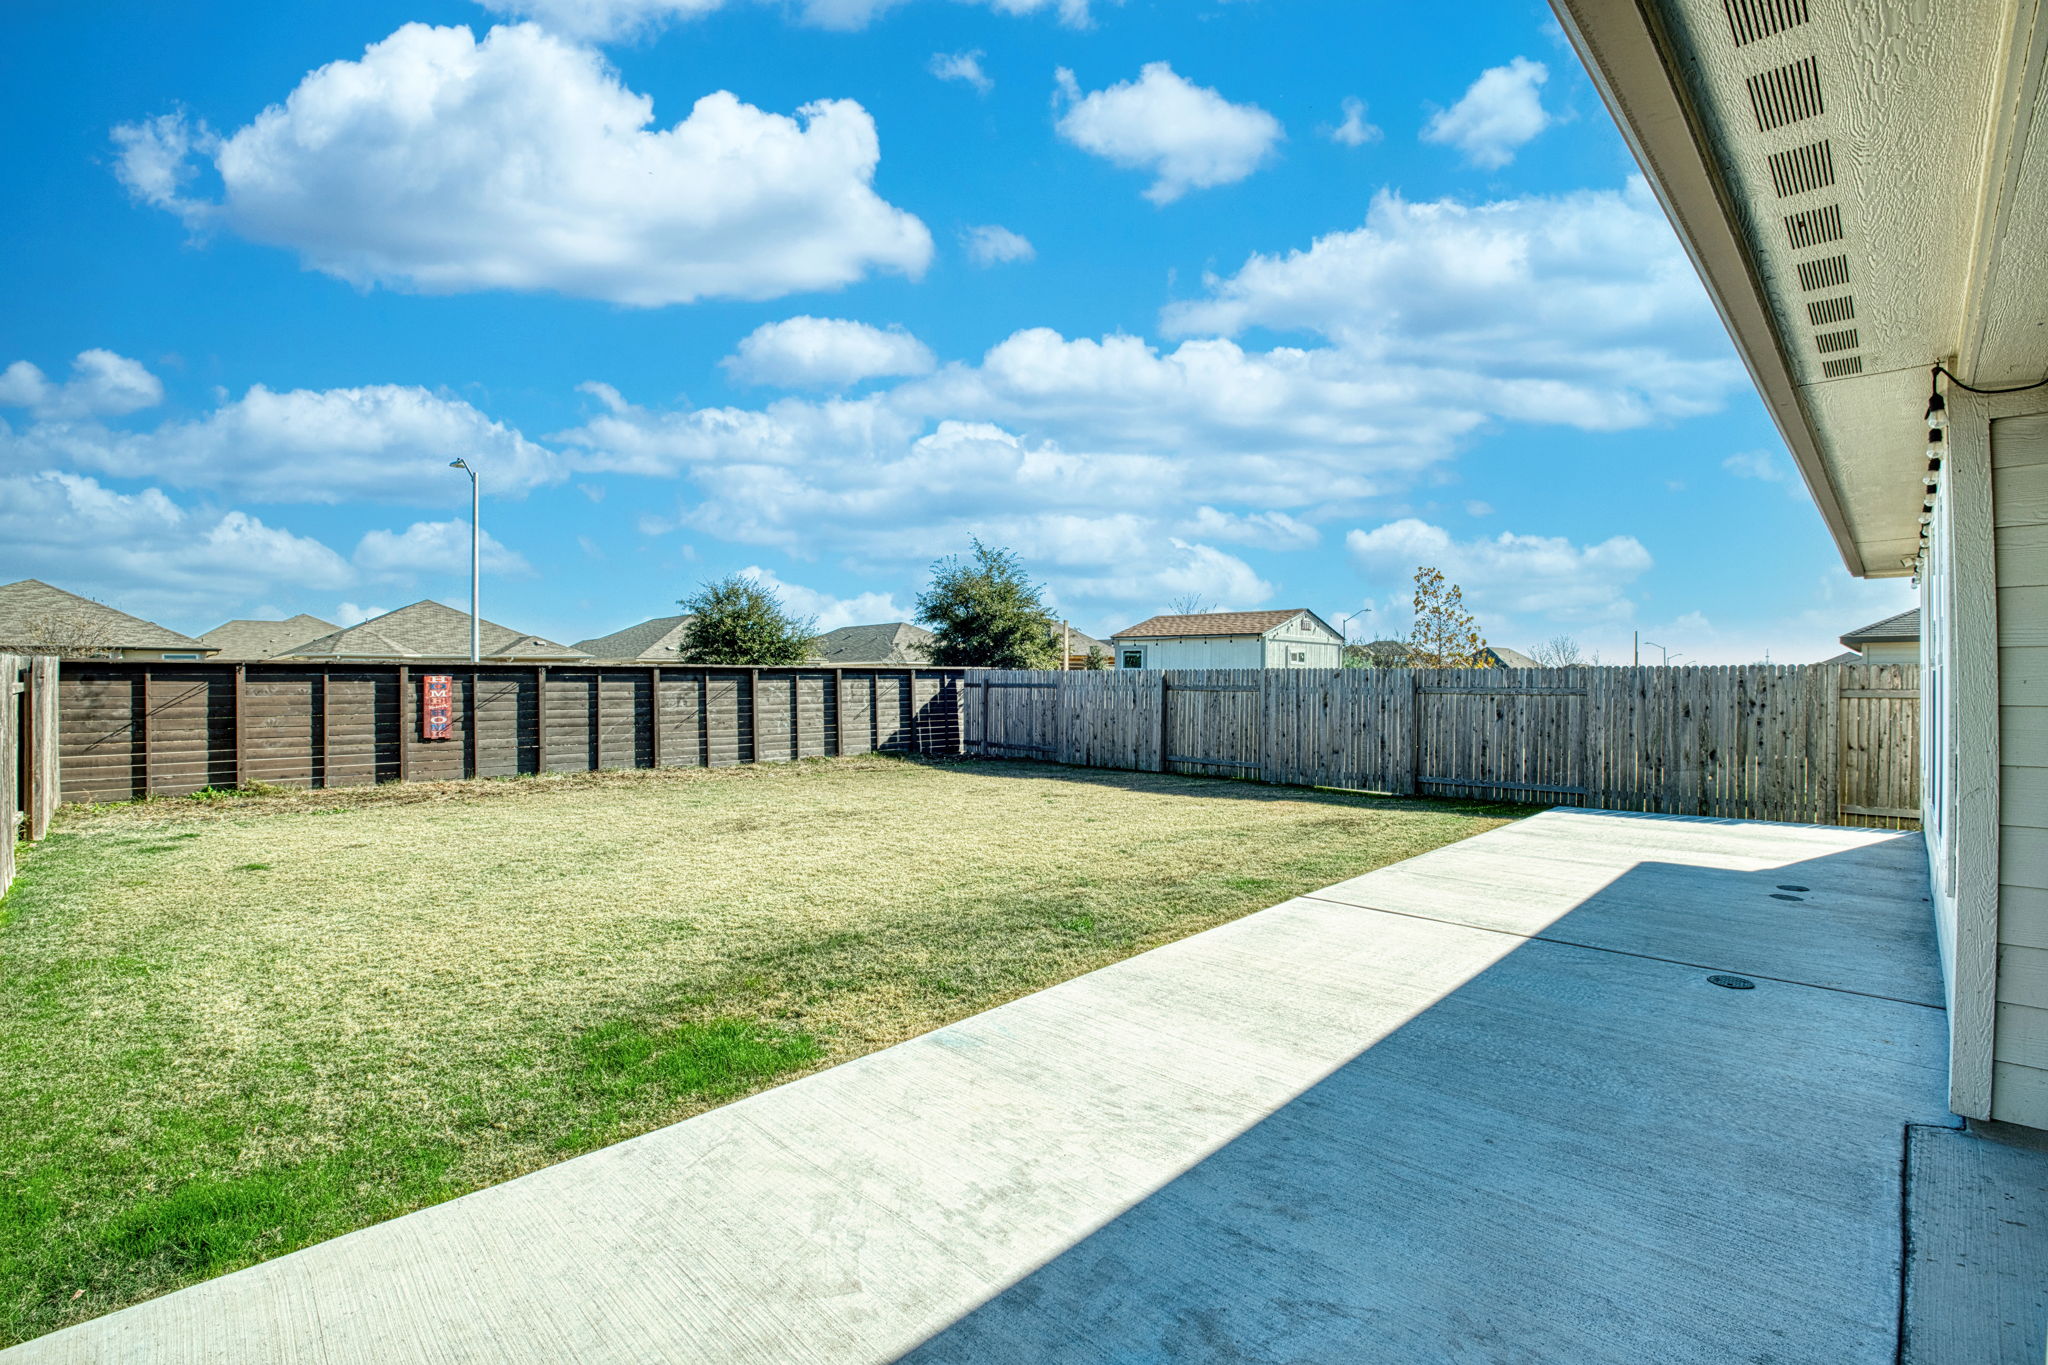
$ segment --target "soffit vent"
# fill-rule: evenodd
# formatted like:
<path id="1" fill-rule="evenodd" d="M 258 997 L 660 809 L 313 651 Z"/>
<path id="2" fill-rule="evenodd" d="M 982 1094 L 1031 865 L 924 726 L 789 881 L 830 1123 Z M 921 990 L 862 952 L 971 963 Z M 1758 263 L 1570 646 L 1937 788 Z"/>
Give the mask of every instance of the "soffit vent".
<path id="1" fill-rule="evenodd" d="M 1822 368 L 1823 376 L 1830 379 L 1850 376 L 1862 373 L 1863 363 L 1861 356 L 1852 356 L 1824 361 Z"/>
<path id="2" fill-rule="evenodd" d="M 1846 254 L 1797 263 L 1797 271 L 1802 290 L 1808 292 L 1847 285 L 1850 279 L 1849 262 Z"/>
<path id="3" fill-rule="evenodd" d="M 1788 197 L 1831 186 L 1835 181 L 1830 142 L 1824 139 L 1815 143 L 1770 155 L 1767 159 L 1771 179 L 1779 198 Z"/>
<path id="4" fill-rule="evenodd" d="M 1784 220 L 1791 246 L 1796 250 L 1842 240 L 1844 233 L 1838 205 L 1828 205 L 1802 213 L 1788 216 Z"/>
<path id="5" fill-rule="evenodd" d="M 1746 84 L 1760 132 L 1767 132 L 1815 117 L 1825 112 L 1815 59 L 1809 57 L 1750 77 Z"/>
<path id="6" fill-rule="evenodd" d="M 1807 0 L 1722 0 L 1734 42 L 1740 46 L 1808 22 Z"/>
<path id="7" fill-rule="evenodd" d="M 1815 344 L 1818 351 L 1825 353 L 1854 349 L 1860 344 L 1857 329 L 1852 328 L 1836 332 L 1820 334 L 1815 337 Z"/>
<path id="8" fill-rule="evenodd" d="M 1853 296 L 1844 295 L 1833 298 L 1811 302 L 1807 306 L 1810 322 L 1817 326 L 1837 324 L 1854 318 L 1855 313 Z"/>

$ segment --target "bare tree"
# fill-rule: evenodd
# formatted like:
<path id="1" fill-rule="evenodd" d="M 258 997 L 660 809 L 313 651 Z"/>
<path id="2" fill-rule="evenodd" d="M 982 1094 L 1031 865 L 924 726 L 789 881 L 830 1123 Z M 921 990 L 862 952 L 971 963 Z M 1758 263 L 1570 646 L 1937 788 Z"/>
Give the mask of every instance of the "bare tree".
<path id="1" fill-rule="evenodd" d="M 54 611 L 26 615 L 6 632 L 6 638 L 0 641 L 0 649 L 34 655 L 52 654 L 76 658 L 109 658 L 118 656 L 118 646 L 109 624 L 95 617 Z"/>
<path id="2" fill-rule="evenodd" d="M 1169 601 L 1167 613 L 1175 615 L 1199 615 L 1209 613 L 1213 608 L 1213 604 L 1203 595 L 1196 593 L 1186 593 Z"/>
<path id="3" fill-rule="evenodd" d="M 1461 587 L 1448 582 L 1440 570 L 1422 565 L 1415 574 L 1414 613 L 1409 642 L 1413 666 L 1429 668 L 1469 668 L 1481 666 L 1479 657 L 1488 645 L 1473 616 L 1464 607 Z"/>
<path id="4" fill-rule="evenodd" d="M 1548 668 L 1588 667 L 1594 661 L 1586 656 L 1571 636 L 1560 633 L 1539 645 L 1532 651 L 1532 656 L 1541 667 Z"/>

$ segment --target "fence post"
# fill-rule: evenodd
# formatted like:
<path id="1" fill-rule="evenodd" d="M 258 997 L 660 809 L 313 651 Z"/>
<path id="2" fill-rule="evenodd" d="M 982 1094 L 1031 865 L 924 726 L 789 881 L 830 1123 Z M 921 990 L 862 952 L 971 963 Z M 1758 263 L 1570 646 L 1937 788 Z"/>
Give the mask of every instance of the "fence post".
<path id="1" fill-rule="evenodd" d="M 60 662 L 56 655 L 42 655 L 29 658 L 27 726 L 24 737 L 29 756 L 24 768 L 29 782 L 24 805 L 27 818 L 27 838 L 33 842 L 45 837 L 61 797 L 59 713 Z"/>
<path id="2" fill-rule="evenodd" d="M 1410 668 L 1402 670 L 1406 691 L 1406 778 L 1404 794 L 1412 797 L 1419 793 L 1421 765 L 1421 736 L 1420 713 L 1422 695 L 1415 671 Z"/>
<path id="3" fill-rule="evenodd" d="M 25 688 L 20 679 L 24 661 L 21 656 L 0 653 L 0 894 L 4 894 L 15 874 L 15 851 L 19 818 L 17 782 L 18 766 L 19 722 L 23 708 L 20 697 Z"/>
<path id="4" fill-rule="evenodd" d="M 235 786 L 239 789 L 247 786 L 246 759 L 246 743 L 247 681 L 246 664 L 238 663 L 234 666 L 233 683 L 233 754 Z"/>
<path id="5" fill-rule="evenodd" d="M 761 763 L 761 716 L 760 693 L 760 668 L 751 668 L 749 672 L 749 689 L 751 749 L 748 762 Z"/>
<path id="6" fill-rule="evenodd" d="M 1170 682 L 1168 672 L 1162 669 L 1160 673 L 1160 685 L 1158 690 L 1159 706 L 1159 742 L 1157 771 L 1164 774 L 1170 771 L 1168 760 L 1170 749 Z"/>
<path id="7" fill-rule="evenodd" d="M 844 756 L 844 668 L 835 668 L 832 672 L 833 704 L 832 708 L 833 724 L 833 734 L 832 753 L 834 757 Z"/>
<path id="8" fill-rule="evenodd" d="M 548 770 L 547 699 L 547 687 L 548 669 L 544 664 L 535 667 L 536 775 L 545 774 Z"/>
<path id="9" fill-rule="evenodd" d="M 331 786 L 331 721 L 332 717 L 331 698 L 332 674 L 331 665 L 323 664 L 320 675 L 319 750 L 320 781 L 318 786 L 324 790 Z"/>
<path id="10" fill-rule="evenodd" d="M 410 779 L 410 753 L 407 708 L 410 691 L 410 673 L 408 665 L 397 665 L 397 755 L 398 781 L 404 782 Z"/>
<path id="11" fill-rule="evenodd" d="M 662 669 L 657 665 L 649 668 L 650 693 L 650 767 L 657 770 L 662 767 L 662 719 L 661 696 Z"/>

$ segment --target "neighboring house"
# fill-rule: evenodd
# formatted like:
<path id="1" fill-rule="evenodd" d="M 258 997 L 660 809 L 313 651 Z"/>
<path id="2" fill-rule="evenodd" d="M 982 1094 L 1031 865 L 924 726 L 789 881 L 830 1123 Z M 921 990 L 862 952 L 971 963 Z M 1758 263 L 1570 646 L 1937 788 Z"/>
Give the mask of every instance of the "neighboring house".
<path id="1" fill-rule="evenodd" d="M 32 578 L 0 586 L 0 652 L 55 654 L 73 657 L 176 660 L 201 660 L 212 656 L 216 649 L 202 641 Z"/>
<path id="2" fill-rule="evenodd" d="M 245 619 L 228 621 L 198 637 L 202 643 L 215 648 L 214 658 L 223 661 L 250 661 L 270 659 L 290 653 L 293 649 L 341 629 L 335 624 L 304 613 L 282 621 Z"/>
<path id="3" fill-rule="evenodd" d="M 1706 285 L 1850 572 L 1859 577 L 1915 577 L 1919 589 L 1922 758 L 1919 804 L 1949 1031 L 1948 1106 L 1963 1118 L 2048 1125 L 2048 901 L 2048 386 L 2048 247 L 2048 82 L 2039 79 L 2048 0 L 1859 0 L 1852 5 L 1552 0 L 1562 22 Z"/>
<path id="4" fill-rule="evenodd" d="M 1360 660 L 1359 666 L 1385 668 L 1412 666 L 1414 655 L 1412 647 L 1407 642 L 1391 639 L 1379 639 L 1360 645 L 1346 646 L 1346 656 Z"/>
<path id="5" fill-rule="evenodd" d="M 1476 660 L 1477 666 L 1523 669 L 1530 669 L 1543 667 L 1533 657 L 1505 646 L 1487 646 L 1478 653 Z"/>
<path id="6" fill-rule="evenodd" d="M 467 661 L 470 651 L 470 615 L 428 599 L 299 645 L 281 657 L 311 661 L 401 661 L 417 659 L 440 661 Z M 584 652 L 485 620 L 480 623 L 481 659 L 491 662 L 581 662 L 591 657 Z"/>
<path id="7" fill-rule="evenodd" d="M 813 643 L 813 659 L 834 666 L 874 665 L 921 665 L 929 662 L 928 648 L 934 638 L 930 631 L 906 621 L 841 627 L 820 635 Z"/>
<path id="8" fill-rule="evenodd" d="M 1114 635 L 1116 667 L 1128 669 L 1281 668 L 1340 668 L 1344 643 L 1340 634 L 1308 609 L 1285 610 L 1154 616 Z"/>
<path id="9" fill-rule="evenodd" d="M 676 659 L 694 616 L 688 614 L 653 618 L 604 636 L 578 641 L 574 648 L 592 657 L 606 660 L 671 661 Z"/>
<path id="10" fill-rule="evenodd" d="M 1876 664 L 1903 664 L 1917 666 L 1920 660 L 1920 610 L 1914 608 L 1840 636 L 1840 643 L 1854 652 L 1854 656 L 1842 661 Z"/>
<path id="11" fill-rule="evenodd" d="M 1077 630 L 1055 624 L 1052 629 L 1056 652 L 1063 642 L 1066 646 L 1067 660 L 1066 667 L 1071 670 L 1085 670 L 1088 666 L 1088 660 L 1091 649 L 1100 651 L 1100 656 L 1108 666 L 1114 667 L 1115 647 L 1111 642 L 1093 638 Z"/>

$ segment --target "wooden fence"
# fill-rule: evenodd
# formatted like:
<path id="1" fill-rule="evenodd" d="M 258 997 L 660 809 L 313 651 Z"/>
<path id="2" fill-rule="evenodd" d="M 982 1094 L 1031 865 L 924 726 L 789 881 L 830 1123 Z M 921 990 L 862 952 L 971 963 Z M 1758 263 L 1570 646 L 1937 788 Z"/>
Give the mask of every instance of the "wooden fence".
<path id="1" fill-rule="evenodd" d="M 957 670 L 941 669 L 391 664 L 192 663 L 66 660 L 62 668 L 59 738 L 65 802 L 114 801 L 260 783 L 310 788 L 621 768 L 719 766 L 863 752 L 959 752 Z M 448 737 L 430 740 L 421 734 L 422 680 L 431 674 L 452 677 Z"/>
<path id="2" fill-rule="evenodd" d="M 964 680 L 963 747 L 969 754 L 1389 792 L 1580 805 L 1606 809 L 1899 828 L 1918 825 L 1918 669 L 1895 665 L 1536 669 L 1532 670 L 1239 670 L 1042 673 L 974 670 Z"/>
<path id="3" fill-rule="evenodd" d="M 41 840 L 58 805 L 58 660 L 48 656 L 33 657 L 0 653 L 0 895 L 14 880 L 16 839 Z"/>

